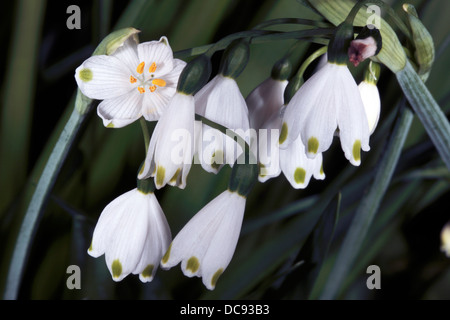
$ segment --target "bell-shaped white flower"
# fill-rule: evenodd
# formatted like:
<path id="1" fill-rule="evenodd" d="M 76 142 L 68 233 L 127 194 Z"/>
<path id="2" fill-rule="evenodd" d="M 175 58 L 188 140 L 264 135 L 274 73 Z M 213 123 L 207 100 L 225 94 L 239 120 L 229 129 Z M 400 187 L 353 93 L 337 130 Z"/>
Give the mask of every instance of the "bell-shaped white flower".
<path id="1" fill-rule="evenodd" d="M 295 94 L 287 105 L 283 120 L 282 128 L 280 136 L 280 147 L 285 148 L 297 139 L 300 134 L 303 143 L 306 147 L 307 157 L 312 158 L 328 149 L 333 141 L 334 132 L 338 129 L 342 148 L 346 157 L 353 165 L 358 166 L 361 160 L 361 150 L 369 152 L 369 127 L 362 99 L 354 79 L 347 66 L 329 62 L 308 79 Z"/>
<path id="2" fill-rule="evenodd" d="M 194 95 L 195 99 L 196 113 L 208 119 L 225 127 L 239 135 L 248 142 L 248 132 L 249 128 L 248 111 L 246 103 L 235 80 L 232 78 L 218 74 L 199 91 Z M 202 133 L 201 144 L 199 147 L 199 156 L 203 169 L 208 172 L 217 173 L 226 164 L 232 165 L 242 152 L 242 148 L 230 137 L 219 131 L 204 124 L 202 127 Z"/>
<path id="3" fill-rule="evenodd" d="M 279 131 L 281 127 L 281 117 L 280 112 L 284 99 L 284 91 L 288 83 L 287 80 L 274 79 L 273 77 L 269 77 L 261 83 L 247 96 L 246 101 L 249 111 L 250 127 L 255 130 L 257 139 L 252 139 L 250 143 L 250 147 L 253 153 L 257 158 L 260 168 L 258 179 L 260 182 L 264 182 L 271 178 L 277 177 L 281 172 L 279 164 L 279 151 L 278 145 Z"/>
<path id="4" fill-rule="evenodd" d="M 322 180 L 326 178 L 323 169 L 323 158 L 321 153 L 317 155 L 314 159 L 311 159 L 306 156 L 305 147 L 300 136 L 296 140 L 289 145 L 286 149 L 280 149 L 280 166 L 283 173 L 291 185 L 293 187 L 297 189 L 303 189 L 307 187 L 312 176 L 318 180 Z"/>
<path id="5" fill-rule="evenodd" d="M 368 81 L 363 81 L 357 86 L 360 92 L 364 107 L 368 122 L 370 135 L 372 134 L 377 126 L 380 115 L 381 103 L 379 92 L 376 84 L 372 82 Z"/>
<path id="6" fill-rule="evenodd" d="M 102 212 L 94 231 L 91 245 L 87 253 L 96 258 L 104 254 L 107 266 L 114 281 L 120 281 L 130 273 L 137 274 L 142 282 L 148 282 L 152 280 L 163 255 L 167 250 L 171 241 L 171 232 L 164 214 L 154 194 L 150 192 L 145 194 L 136 188 L 123 194 L 108 204 Z"/>
<path id="7" fill-rule="evenodd" d="M 96 55 L 89 58 L 78 67 L 75 72 L 75 78 L 79 88 L 84 95 L 92 99 L 103 100 L 98 106 L 97 111 L 105 126 L 118 128 L 128 125 L 143 116 L 148 121 L 158 120 L 163 113 L 170 99 L 174 95 L 180 74 L 186 64 L 183 60 L 173 59 L 173 53 L 166 37 L 161 37 L 160 41 L 153 41 L 137 44 L 131 37 L 111 55 Z"/>
<path id="8" fill-rule="evenodd" d="M 445 253 L 446 255 L 446 256 L 450 258 L 450 222 L 448 222 L 443 228 L 441 232 L 441 251 Z"/>
<path id="9" fill-rule="evenodd" d="M 202 278 L 203 283 L 209 290 L 213 290 L 219 277 L 227 267 L 233 256 L 238 240 L 242 224 L 246 201 L 245 197 L 240 195 L 236 192 L 226 190 L 211 201 L 190 220 L 175 237 L 167 252 L 161 260 L 161 268 L 168 269 L 181 262 L 181 267 L 184 274 L 189 277 L 197 276 Z"/>
<path id="10" fill-rule="evenodd" d="M 144 165 L 138 175 L 139 179 L 154 177 L 156 188 L 161 188 L 167 184 L 178 187 L 182 189 L 186 187 L 186 179 L 191 167 L 195 149 L 195 102 L 194 97 L 177 91 L 169 103 L 166 110 L 157 123 L 151 138 L 145 160 Z"/>

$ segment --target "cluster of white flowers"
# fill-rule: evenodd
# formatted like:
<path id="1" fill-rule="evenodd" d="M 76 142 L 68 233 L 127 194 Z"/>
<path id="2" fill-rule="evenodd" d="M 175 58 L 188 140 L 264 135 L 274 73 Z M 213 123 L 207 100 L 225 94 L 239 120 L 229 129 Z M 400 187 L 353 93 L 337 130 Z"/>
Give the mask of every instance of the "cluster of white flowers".
<path id="1" fill-rule="evenodd" d="M 226 164 L 232 166 L 244 151 L 243 147 L 223 133 L 195 120 L 197 114 L 238 134 L 252 129 L 260 133 L 255 137 L 241 136 L 256 156 L 260 167 L 259 180 L 263 182 L 283 172 L 293 188 L 305 188 L 312 178 L 325 179 L 322 163 L 322 155 L 330 146 L 335 135 L 339 136 L 344 153 L 353 165 L 360 165 L 360 150 L 369 151 L 369 136 L 377 124 L 379 113 L 379 98 L 375 85 L 362 83 L 358 88 L 347 66 L 327 63 L 306 81 L 286 105 L 283 96 L 289 81 L 270 77 L 262 83 L 245 99 L 242 95 L 234 77 L 220 72 L 196 93 L 178 90 L 179 78 L 187 64 L 183 60 L 175 59 L 167 38 L 163 37 L 159 40 L 138 44 L 131 37 L 111 55 L 92 56 L 76 69 L 75 77 L 81 92 L 89 98 L 102 100 L 96 111 L 106 127 L 121 128 L 141 118 L 157 122 L 149 144 L 146 158 L 138 176 L 142 182 L 152 178 L 157 189 L 170 185 L 184 188 L 195 154 L 202 154 L 201 166 L 208 172 L 217 173 Z M 114 280 L 119 281 L 131 273 L 138 274 L 142 282 L 151 281 L 159 265 L 167 269 L 180 263 L 185 276 L 201 276 L 205 286 L 212 291 L 218 278 L 227 267 L 235 251 L 243 219 L 247 194 L 236 189 L 228 189 L 210 202 L 191 219 L 173 240 L 168 223 L 152 189 L 140 188 L 136 188 L 116 198 L 103 210 L 96 226 L 88 253 L 94 257 L 103 255 Z M 269 140 L 277 143 L 262 143 L 262 131 L 269 132 Z M 262 145 L 267 149 L 265 153 L 258 152 Z"/>

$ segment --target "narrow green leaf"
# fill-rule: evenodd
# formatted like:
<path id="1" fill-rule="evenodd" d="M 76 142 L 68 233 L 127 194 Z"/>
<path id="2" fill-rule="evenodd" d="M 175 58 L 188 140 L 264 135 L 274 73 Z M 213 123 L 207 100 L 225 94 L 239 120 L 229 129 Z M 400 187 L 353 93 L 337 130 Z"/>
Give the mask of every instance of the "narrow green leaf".
<path id="1" fill-rule="evenodd" d="M 429 136 L 433 142 L 441 157 L 449 170 L 450 170 L 450 124 L 447 118 L 421 79 L 417 74 L 412 65 L 408 62 L 403 70 L 396 73 L 397 79 L 406 97 L 425 128 Z"/>
<path id="2" fill-rule="evenodd" d="M 347 234 L 342 244 L 335 263 L 323 291 L 320 296 L 321 299 L 335 299 L 338 292 L 349 271 L 352 267 L 370 226 L 376 214 L 382 199 L 388 187 L 390 182 L 413 118 L 412 112 L 404 105 L 398 118 L 389 142 L 387 147 L 379 163 L 374 180 L 369 189 L 365 197 L 361 200 Z"/>

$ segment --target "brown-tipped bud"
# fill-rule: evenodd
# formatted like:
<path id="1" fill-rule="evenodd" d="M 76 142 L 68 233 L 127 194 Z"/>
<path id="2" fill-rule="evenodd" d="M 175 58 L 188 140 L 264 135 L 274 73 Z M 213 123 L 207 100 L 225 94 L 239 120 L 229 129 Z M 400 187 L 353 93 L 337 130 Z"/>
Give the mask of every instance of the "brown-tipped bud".
<path id="1" fill-rule="evenodd" d="M 349 46 L 348 51 L 348 57 L 350 62 L 356 67 L 364 60 L 373 56 L 377 55 L 381 48 L 381 37 L 379 31 L 372 26 L 368 27 L 365 27 L 355 40 L 352 40 Z"/>

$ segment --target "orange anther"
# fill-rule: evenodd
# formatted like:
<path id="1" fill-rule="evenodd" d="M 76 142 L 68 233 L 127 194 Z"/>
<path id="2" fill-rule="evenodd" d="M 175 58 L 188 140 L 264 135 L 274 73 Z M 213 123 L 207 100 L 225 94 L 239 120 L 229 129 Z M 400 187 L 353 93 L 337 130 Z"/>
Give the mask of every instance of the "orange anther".
<path id="1" fill-rule="evenodd" d="M 166 84 L 165 80 L 161 79 L 153 79 L 152 82 L 152 84 L 160 87 L 165 87 L 166 85 Z"/>
<path id="2" fill-rule="evenodd" d="M 137 79 L 132 76 L 130 76 L 130 83 L 136 83 L 137 81 Z"/>
<path id="3" fill-rule="evenodd" d="M 141 92 L 141 94 L 145 92 L 145 89 L 143 87 L 139 87 L 137 88 L 139 92 L 140 94 Z"/>
<path id="4" fill-rule="evenodd" d="M 150 86 L 149 88 L 151 92 L 154 92 L 156 90 L 156 86 L 152 85 L 154 86 Z"/>
<path id="5" fill-rule="evenodd" d="M 153 62 L 150 67 L 149 70 L 150 73 L 154 73 L 155 72 L 157 67 L 155 62 Z"/>
<path id="6" fill-rule="evenodd" d="M 145 63 L 146 62 L 141 62 L 137 67 L 136 71 L 140 74 L 142 74 L 144 69 Z"/>

